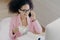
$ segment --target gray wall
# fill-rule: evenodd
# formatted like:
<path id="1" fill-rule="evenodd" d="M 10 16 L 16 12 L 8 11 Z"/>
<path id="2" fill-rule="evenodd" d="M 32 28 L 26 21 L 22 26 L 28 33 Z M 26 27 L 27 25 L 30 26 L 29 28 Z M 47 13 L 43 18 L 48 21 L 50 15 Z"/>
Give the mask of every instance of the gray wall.
<path id="1" fill-rule="evenodd" d="M 34 10 L 36 13 L 38 19 L 41 25 L 42 24 L 44 26 L 45 26 L 56 19 L 60 17 L 60 7 L 59 3 L 60 5 L 60 0 L 33 0 L 34 6 Z M 8 14 L 8 12 L 7 5 L 6 5 L 2 3 L 2 5 L 0 2 L 0 19 L 10 16 L 10 14 Z"/>
<path id="2" fill-rule="evenodd" d="M 46 25 L 60 17 L 60 0 L 32 0 L 34 1 L 35 11 L 37 14 L 37 16 L 40 22 L 43 26 L 47 26 Z"/>

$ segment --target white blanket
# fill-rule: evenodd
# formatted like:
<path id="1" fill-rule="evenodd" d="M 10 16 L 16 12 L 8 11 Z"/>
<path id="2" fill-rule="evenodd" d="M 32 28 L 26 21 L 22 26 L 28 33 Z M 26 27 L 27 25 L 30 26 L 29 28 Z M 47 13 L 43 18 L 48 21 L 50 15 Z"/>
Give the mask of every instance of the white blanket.
<path id="1" fill-rule="evenodd" d="M 44 40 L 44 37 L 39 35 L 34 34 L 30 32 L 27 33 L 27 34 L 18 38 L 18 40 L 38 40 L 39 37 L 41 40 Z"/>

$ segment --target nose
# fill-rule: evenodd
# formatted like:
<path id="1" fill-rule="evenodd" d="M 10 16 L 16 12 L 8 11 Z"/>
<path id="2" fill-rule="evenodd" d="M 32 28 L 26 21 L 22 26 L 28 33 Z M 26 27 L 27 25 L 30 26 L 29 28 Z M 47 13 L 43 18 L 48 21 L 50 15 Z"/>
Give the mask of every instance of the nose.
<path id="1" fill-rule="evenodd" d="M 27 10 L 25 10 L 25 13 L 27 13 Z"/>

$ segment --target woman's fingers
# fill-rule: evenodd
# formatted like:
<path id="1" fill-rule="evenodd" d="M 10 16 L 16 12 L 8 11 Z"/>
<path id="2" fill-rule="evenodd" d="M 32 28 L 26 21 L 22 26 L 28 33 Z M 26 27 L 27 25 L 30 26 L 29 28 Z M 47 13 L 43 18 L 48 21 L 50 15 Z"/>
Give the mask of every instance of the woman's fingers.
<path id="1" fill-rule="evenodd" d="M 13 30 L 13 34 L 14 33 L 18 32 L 18 28 L 14 28 Z"/>
<path id="2" fill-rule="evenodd" d="M 36 19 L 36 15 L 34 11 L 31 11 L 31 16 L 32 20 L 35 20 Z"/>

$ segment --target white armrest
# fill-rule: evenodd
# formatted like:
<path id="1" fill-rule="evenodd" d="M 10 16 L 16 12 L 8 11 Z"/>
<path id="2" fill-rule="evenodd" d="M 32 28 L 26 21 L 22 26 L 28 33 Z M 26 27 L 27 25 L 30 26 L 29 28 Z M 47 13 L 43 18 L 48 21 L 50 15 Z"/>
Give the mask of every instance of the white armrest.
<path id="1" fill-rule="evenodd" d="M 60 40 L 60 18 L 51 23 L 47 25 L 46 30 L 46 40 Z"/>

